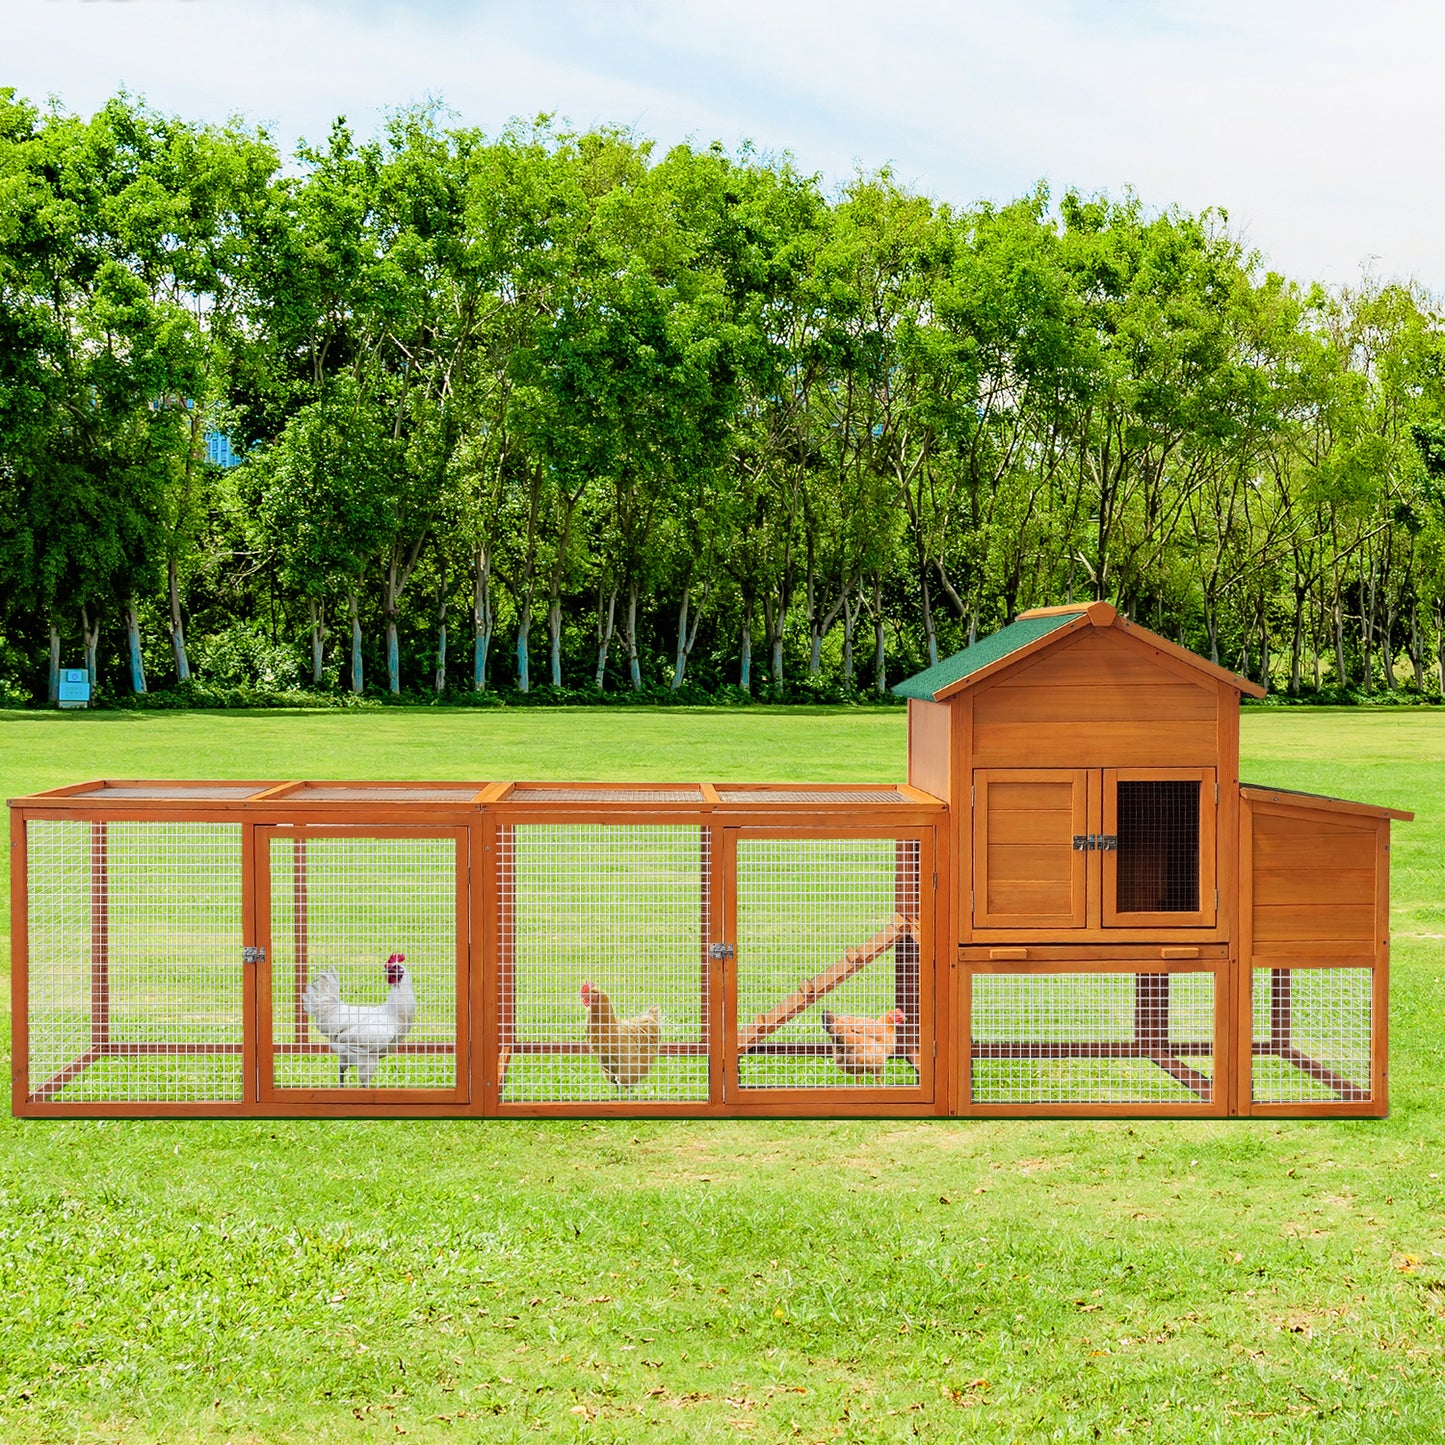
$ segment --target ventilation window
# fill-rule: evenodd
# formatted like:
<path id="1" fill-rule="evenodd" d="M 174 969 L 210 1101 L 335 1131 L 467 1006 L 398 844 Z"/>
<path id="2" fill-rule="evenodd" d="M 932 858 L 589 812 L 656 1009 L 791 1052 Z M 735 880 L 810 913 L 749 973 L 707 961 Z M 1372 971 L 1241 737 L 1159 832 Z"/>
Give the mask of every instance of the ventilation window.
<path id="1" fill-rule="evenodd" d="M 1200 784 L 1193 780 L 1118 781 L 1117 787 L 1117 913 L 1197 913 L 1200 909 Z"/>

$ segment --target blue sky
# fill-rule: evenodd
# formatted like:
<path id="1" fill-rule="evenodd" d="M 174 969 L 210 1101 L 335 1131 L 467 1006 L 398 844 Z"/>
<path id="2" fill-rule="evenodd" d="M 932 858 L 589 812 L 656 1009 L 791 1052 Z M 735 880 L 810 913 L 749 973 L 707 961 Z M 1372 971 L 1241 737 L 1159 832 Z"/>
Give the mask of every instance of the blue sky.
<path id="1" fill-rule="evenodd" d="M 494 132 L 511 117 L 553 111 L 579 126 L 614 121 L 666 143 L 686 138 L 787 150 L 834 185 L 856 169 L 891 165 L 902 180 L 949 202 L 1016 196 L 1037 183 L 1115 192 L 1131 184 L 1150 205 L 1223 206 L 1235 229 L 1289 275 L 1347 284 L 1366 267 L 1386 278 L 1410 276 L 1445 294 L 1445 199 L 1439 194 L 1445 91 L 1438 78 L 1445 9 L 1426 0 L 1214 0 L 708 0 L 113 0 L 5 0 L 0 83 L 85 113 L 123 84 L 161 108 L 218 121 L 234 111 L 268 125 L 288 149 L 301 135 L 319 139 L 338 111 L 369 132 L 387 107 L 438 97 L 464 122 Z"/>

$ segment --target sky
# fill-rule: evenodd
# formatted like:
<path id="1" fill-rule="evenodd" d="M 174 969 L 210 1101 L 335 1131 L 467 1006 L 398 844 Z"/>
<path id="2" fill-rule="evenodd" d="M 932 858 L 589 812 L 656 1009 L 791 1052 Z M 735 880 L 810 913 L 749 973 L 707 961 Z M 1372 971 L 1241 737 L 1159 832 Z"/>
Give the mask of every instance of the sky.
<path id="1" fill-rule="evenodd" d="M 267 127 L 287 152 L 301 138 L 321 139 L 338 113 L 369 135 L 390 107 L 441 100 L 458 122 L 494 134 L 512 118 L 551 113 L 578 127 L 616 123 L 666 145 L 685 140 L 785 151 L 832 189 L 857 171 L 889 166 L 901 181 L 950 204 L 1010 199 L 1045 181 L 1056 196 L 1069 188 L 1116 194 L 1131 186 L 1150 207 L 1223 208 L 1233 231 L 1286 275 L 1333 284 L 1412 278 L 1445 296 L 1445 188 L 1440 185 L 1445 89 L 1439 77 L 1445 6 L 1429 0 L 843 0 L 183 0 L 0 0 L 0 85 L 85 115 L 122 86 L 162 110 L 219 123 L 235 113 Z"/>

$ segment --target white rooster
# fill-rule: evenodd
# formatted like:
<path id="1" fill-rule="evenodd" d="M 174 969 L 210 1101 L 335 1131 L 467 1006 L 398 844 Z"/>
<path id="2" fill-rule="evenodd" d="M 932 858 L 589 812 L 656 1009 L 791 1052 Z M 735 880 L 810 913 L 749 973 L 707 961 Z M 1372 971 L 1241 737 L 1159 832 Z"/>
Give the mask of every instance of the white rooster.
<path id="1" fill-rule="evenodd" d="M 341 998 L 338 972 L 326 970 L 311 981 L 302 996 L 303 1006 L 318 1030 L 324 1035 L 340 1063 L 339 1084 L 344 1087 L 347 1068 L 355 1067 L 357 1084 L 368 1087 L 382 1059 L 404 1040 L 414 1021 L 417 1003 L 403 954 L 394 953 L 389 958 L 384 971 L 391 991 L 380 1005 L 358 1005 L 345 1003 Z"/>

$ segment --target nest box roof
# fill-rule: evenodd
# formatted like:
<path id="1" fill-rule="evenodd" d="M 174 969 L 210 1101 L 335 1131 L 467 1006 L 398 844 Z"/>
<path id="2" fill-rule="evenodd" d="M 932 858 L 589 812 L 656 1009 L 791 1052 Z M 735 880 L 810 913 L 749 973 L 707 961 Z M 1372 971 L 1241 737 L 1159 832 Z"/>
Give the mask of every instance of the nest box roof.
<path id="1" fill-rule="evenodd" d="M 1045 651 L 1074 633 L 1089 627 L 1114 628 L 1175 659 L 1191 666 L 1212 679 L 1221 680 L 1242 693 L 1263 697 L 1264 689 L 1248 679 L 1225 670 L 1158 635 L 1129 622 L 1105 601 L 1025 611 L 1012 623 L 893 687 L 892 692 L 901 697 L 943 701 L 1033 653 Z"/>

